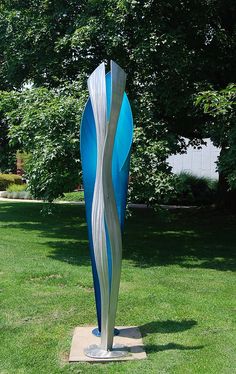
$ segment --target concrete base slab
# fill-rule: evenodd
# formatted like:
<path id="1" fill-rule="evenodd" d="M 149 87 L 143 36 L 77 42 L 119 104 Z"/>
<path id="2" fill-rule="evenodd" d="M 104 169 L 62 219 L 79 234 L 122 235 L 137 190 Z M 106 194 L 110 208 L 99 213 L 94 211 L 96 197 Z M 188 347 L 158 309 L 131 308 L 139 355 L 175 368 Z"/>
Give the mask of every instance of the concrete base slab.
<path id="1" fill-rule="evenodd" d="M 105 362 L 116 361 L 139 360 L 144 359 L 147 357 L 145 352 L 141 334 L 139 328 L 134 326 L 133 327 L 121 326 L 116 327 L 120 330 L 120 334 L 114 337 L 114 344 L 120 344 L 126 346 L 128 351 L 129 352 L 127 356 L 114 358 L 93 358 L 89 357 L 84 354 L 84 349 L 91 345 L 96 344 L 100 345 L 100 337 L 96 337 L 91 333 L 95 326 L 87 326 L 85 327 L 76 327 L 74 331 L 71 348 L 69 359 L 69 362 Z"/>

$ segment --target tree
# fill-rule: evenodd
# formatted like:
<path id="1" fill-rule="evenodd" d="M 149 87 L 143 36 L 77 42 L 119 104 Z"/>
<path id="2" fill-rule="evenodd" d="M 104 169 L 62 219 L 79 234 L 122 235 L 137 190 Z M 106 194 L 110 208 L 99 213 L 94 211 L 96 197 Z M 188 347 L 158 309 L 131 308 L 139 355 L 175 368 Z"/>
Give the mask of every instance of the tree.
<path id="1" fill-rule="evenodd" d="M 197 96 L 195 104 L 203 109 L 204 113 L 208 115 L 208 120 L 206 130 L 215 145 L 221 149 L 220 155 L 218 161 L 218 169 L 220 177 L 220 182 L 219 199 L 221 204 L 226 204 L 230 206 L 234 205 L 236 207 L 235 201 L 236 193 L 236 84 L 230 84 L 225 89 L 219 90 L 211 90 L 200 92 Z"/>
<path id="2" fill-rule="evenodd" d="M 72 190 L 78 185 L 79 181 L 80 162 L 79 159 L 79 123 L 81 103 L 82 97 L 76 99 L 76 95 L 72 96 L 68 91 L 73 91 L 74 87 L 70 86 L 61 90 L 49 90 L 45 88 L 26 90 L 20 93 L 12 92 L 7 93 L 3 91 L 0 95 L 0 106 L 2 109 L 6 108 L 5 117 L 8 123 L 11 142 L 14 147 L 31 154 L 26 166 L 26 173 L 29 180 L 29 189 L 34 197 L 41 198 L 50 202 L 67 191 Z"/>
<path id="3" fill-rule="evenodd" d="M 9 145 L 8 126 L 6 122 L 2 119 L 1 121 L 0 119 L 0 173 L 3 173 L 16 172 L 16 150 Z"/>
<path id="4" fill-rule="evenodd" d="M 133 151 L 133 172 L 138 180 L 136 186 L 142 186 L 139 197 L 147 201 L 155 201 L 164 181 L 169 184 L 169 169 L 165 159 L 167 155 L 184 149 L 180 136 L 187 136 L 194 142 L 200 142 L 205 132 L 206 118 L 194 106 L 194 94 L 208 88 L 210 84 L 216 89 L 224 87 L 230 82 L 235 80 L 235 71 L 233 62 L 235 58 L 235 2 L 231 0 L 194 0 L 181 2 L 176 0 L 162 1 L 146 0 L 62 0 L 10 1 L 6 0 L 1 3 L 0 36 L 1 63 L 0 74 L 2 89 L 20 89 L 23 83 L 29 80 L 36 86 L 44 86 L 52 89 L 73 81 L 79 82 L 82 95 L 86 89 L 86 78 L 101 61 L 116 60 L 128 73 L 127 91 L 132 104 L 136 128 Z M 151 174 L 151 178 L 147 179 L 146 169 Z M 142 191 L 147 191 L 145 197 Z"/>
<path id="5" fill-rule="evenodd" d="M 5 116 L 5 113 L 13 108 L 16 108 L 16 103 L 12 98 L 11 102 L 5 98 L 9 97 L 8 96 L 7 92 L 2 92 L 2 100 L 0 103 L 0 173 L 16 172 L 16 150 L 17 150 L 14 146 L 10 146 L 9 141 L 10 140 L 9 133 L 9 125 L 7 120 Z"/>

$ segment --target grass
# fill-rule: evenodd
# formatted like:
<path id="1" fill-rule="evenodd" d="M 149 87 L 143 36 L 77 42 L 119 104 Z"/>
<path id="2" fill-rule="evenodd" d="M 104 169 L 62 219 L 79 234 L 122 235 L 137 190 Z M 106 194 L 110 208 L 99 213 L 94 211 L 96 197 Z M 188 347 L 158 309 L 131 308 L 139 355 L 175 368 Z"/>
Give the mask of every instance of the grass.
<path id="1" fill-rule="evenodd" d="M 64 193 L 64 196 L 61 198 L 57 199 L 57 201 L 68 201 L 72 202 L 73 201 L 77 201 L 79 202 L 84 201 L 84 192 L 82 191 L 76 191 L 72 192 Z"/>
<path id="2" fill-rule="evenodd" d="M 235 295 L 236 280 L 235 276 L 236 262 L 235 256 L 236 240 L 235 232 L 236 216 L 221 215 L 213 211 L 189 210 L 174 212 L 161 219 L 150 210 L 135 210 L 133 215 L 126 223 L 121 286 L 117 316 L 117 325 L 136 325 L 140 326 L 148 356 L 147 360 L 133 362 L 102 364 L 68 364 L 67 360 L 74 326 L 96 323 L 90 262 L 89 258 L 84 206 L 58 205 L 54 216 L 43 217 L 40 213 L 42 204 L 5 202 L 0 204 L 0 332 L 0 374 L 107 373 L 164 373 L 183 374 L 188 373 L 231 374 L 236 372 L 235 331 L 236 300 Z"/>

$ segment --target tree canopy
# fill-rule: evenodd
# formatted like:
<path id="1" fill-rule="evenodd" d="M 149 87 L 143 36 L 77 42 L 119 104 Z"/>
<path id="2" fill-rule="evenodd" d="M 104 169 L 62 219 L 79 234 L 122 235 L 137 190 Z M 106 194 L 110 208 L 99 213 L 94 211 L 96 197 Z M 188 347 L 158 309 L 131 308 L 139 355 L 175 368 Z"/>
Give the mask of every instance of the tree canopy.
<path id="1" fill-rule="evenodd" d="M 215 145 L 221 149 L 221 152 L 218 161 L 218 168 L 224 189 L 222 192 L 220 197 L 223 201 L 235 206 L 235 198 L 236 184 L 236 84 L 229 84 L 226 88 L 219 90 L 211 90 L 200 92 L 197 96 L 195 104 L 203 109 L 204 113 L 208 114 L 207 131 Z M 230 191 L 229 195 L 226 193 Z"/>
<path id="2" fill-rule="evenodd" d="M 51 201 L 66 192 L 74 189 L 79 183 L 80 162 L 79 147 L 79 120 L 81 112 L 83 96 L 77 97 L 67 93 L 74 90 L 74 86 L 66 87 L 62 90 L 49 90 L 46 88 L 35 88 L 21 92 L 6 92 L 2 91 L 0 94 L 0 109 L 7 110 L 4 115 L 7 119 L 9 130 L 10 143 L 14 148 L 23 150 L 30 155 L 26 167 L 27 177 L 29 180 L 29 189 L 33 196 L 46 200 Z"/>
<path id="3" fill-rule="evenodd" d="M 101 61 L 107 62 L 112 58 L 125 69 L 128 75 L 127 90 L 132 106 L 136 128 L 133 152 L 133 182 L 132 191 L 147 201 L 157 201 L 161 191 L 167 191 L 170 184 L 169 168 L 166 162 L 168 154 L 183 150 L 182 135 L 190 138 L 192 142 L 200 142 L 206 134 L 207 117 L 194 106 L 195 95 L 200 91 L 212 89 L 222 89 L 235 80 L 235 71 L 234 66 L 236 51 L 235 25 L 236 5 L 233 0 L 195 0 L 183 1 L 173 0 L 165 1 L 145 0 L 61 0 L 12 1 L 3 0 L 0 7 L 0 86 L 3 91 L 21 90 L 23 84 L 30 82 L 36 87 L 45 87 L 50 91 L 77 82 L 79 89 L 77 97 L 86 95 L 86 78 Z M 15 123 L 20 132 L 20 122 Z M 69 94 L 74 97 L 74 90 Z"/>

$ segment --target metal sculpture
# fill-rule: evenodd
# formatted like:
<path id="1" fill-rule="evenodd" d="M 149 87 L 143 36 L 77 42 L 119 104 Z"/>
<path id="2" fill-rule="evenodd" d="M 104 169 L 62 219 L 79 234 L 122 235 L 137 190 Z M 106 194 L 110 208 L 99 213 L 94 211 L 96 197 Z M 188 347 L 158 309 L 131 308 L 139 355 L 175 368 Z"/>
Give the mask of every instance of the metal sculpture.
<path id="1" fill-rule="evenodd" d="M 127 194 L 130 152 L 132 141 L 133 122 L 131 108 L 125 91 L 126 74 L 115 62 L 111 61 L 111 71 L 105 76 L 105 63 L 100 64 L 88 79 L 89 99 L 84 110 L 81 127 L 81 152 L 86 210 L 92 267 L 98 323 L 97 335 L 101 335 L 101 345 L 88 347 L 84 353 L 89 356 L 106 358 L 124 356 L 127 352 L 113 345 L 114 330 L 120 280 L 122 253 L 122 240 L 121 236 L 124 224 L 126 201 Z"/>

